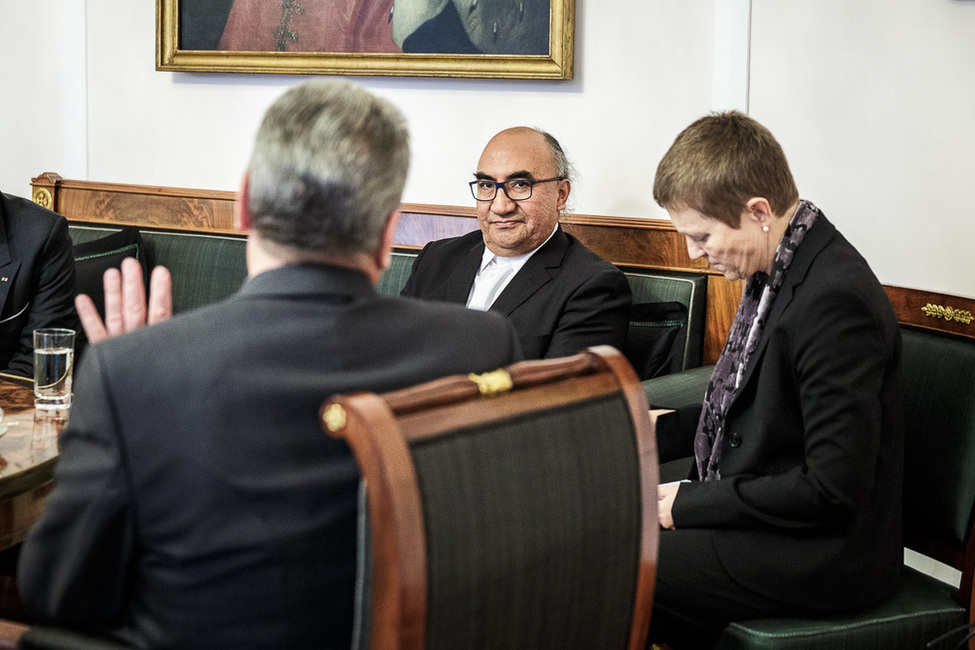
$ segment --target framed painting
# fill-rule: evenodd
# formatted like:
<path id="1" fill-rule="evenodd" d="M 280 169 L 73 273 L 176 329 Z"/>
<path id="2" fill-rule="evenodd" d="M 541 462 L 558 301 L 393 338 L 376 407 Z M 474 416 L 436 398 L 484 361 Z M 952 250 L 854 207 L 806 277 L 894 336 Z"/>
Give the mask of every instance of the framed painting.
<path id="1" fill-rule="evenodd" d="M 170 71 L 407 76 L 548 79 L 572 79 L 575 0 L 156 0 L 156 70 Z"/>

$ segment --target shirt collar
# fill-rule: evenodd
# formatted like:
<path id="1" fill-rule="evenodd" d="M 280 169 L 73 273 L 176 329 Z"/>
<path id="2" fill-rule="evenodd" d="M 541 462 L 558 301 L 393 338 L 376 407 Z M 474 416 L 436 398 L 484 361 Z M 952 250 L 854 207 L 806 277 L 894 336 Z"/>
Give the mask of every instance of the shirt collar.
<path id="1" fill-rule="evenodd" d="M 521 266 L 553 237 L 558 230 L 559 224 L 557 223 L 551 234 L 541 244 L 531 251 L 520 256 L 504 257 L 498 256 L 485 246 L 478 272 L 478 275 L 485 270 L 491 263 L 495 263 L 501 266 Z"/>

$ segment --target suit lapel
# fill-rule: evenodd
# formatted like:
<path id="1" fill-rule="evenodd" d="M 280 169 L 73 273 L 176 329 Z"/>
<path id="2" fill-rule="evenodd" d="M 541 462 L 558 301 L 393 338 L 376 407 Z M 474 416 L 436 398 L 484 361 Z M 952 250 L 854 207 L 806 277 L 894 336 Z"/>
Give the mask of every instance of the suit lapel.
<path id="1" fill-rule="evenodd" d="M 768 325 L 776 322 L 792 301 L 797 288 L 805 281 L 812 263 L 833 237 L 836 231 L 835 227 L 820 212 L 815 224 L 808 232 L 797 250 L 777 295 L 756 348 L 751 357 L 742 377 L 741 388 L 747 385 L 767 346 L 771 329 Z M 740 387 L 736 394 L 742 394 Z"/>
<path id="2" fill-rule="evenodd" d="M 444 286 L 444 299 L 449 302 L 454 302 L 466 304 L 476 275 L 480 265 L 485 247 L 483 238 L 478 236 L 470 247 L 463 251 L 450 270 Z"/>
<path id="3" fill-rule="evenodd" d="M 7 229 L 7 217 L 3 210 L 3 202 L 0 200 L 0 314 L 2 314 L 13 280 L 19 267 L 20 261 L 13 265 L 9 248 Z"/>
<path id="4" fill-rule="evenodd" d="M 510 315 L 512 311 L 522 304 L 541 288 L 552 280 L 553 275 L 550 269 L 557 268 L 561 266 L 569 244 L 568 238 L 559 226 L 556 232 L 524 265 L 498 297 L 490 309 L 506 316 Z"/>

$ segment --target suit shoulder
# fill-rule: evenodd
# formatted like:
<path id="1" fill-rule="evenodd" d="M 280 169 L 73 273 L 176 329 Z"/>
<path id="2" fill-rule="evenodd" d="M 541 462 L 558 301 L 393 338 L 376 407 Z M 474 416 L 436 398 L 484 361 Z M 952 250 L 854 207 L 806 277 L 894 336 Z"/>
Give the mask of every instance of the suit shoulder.
<path id="1" fill-rule="evenodd" d="M 50 227 L 59 222 L 66 221 L 65 217 L 25 198 L 7 194 L 0 194 L 0 204 L 6 217 L 10 220 L 44 224 Z"/>
<path id="2" fill-rule="evenodd" d="M 465 250 L 483 242 L 480 230 L 477 229 L 469 233 L 460 236 L 431 241 L 426 244 L 422 251 L 424 255 L 434 255 L 451 254 L 461 250 Z"/>

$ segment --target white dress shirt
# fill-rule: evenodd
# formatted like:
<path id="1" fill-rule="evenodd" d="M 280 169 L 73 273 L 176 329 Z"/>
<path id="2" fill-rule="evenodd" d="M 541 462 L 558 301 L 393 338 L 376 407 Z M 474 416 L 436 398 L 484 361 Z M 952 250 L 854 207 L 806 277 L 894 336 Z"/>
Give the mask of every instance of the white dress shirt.
<path id="1" fill-rule="evenodd" d="M 487 311 L 522 267 L 557 231 L 558 224 L 555 229 L 543 243 L 528 253 L 513 257 L 502 257 L 494 254 L 485 246 L 480 267 L 475 277 L 466 305 L 469 308 L 483 311 Z"/>

